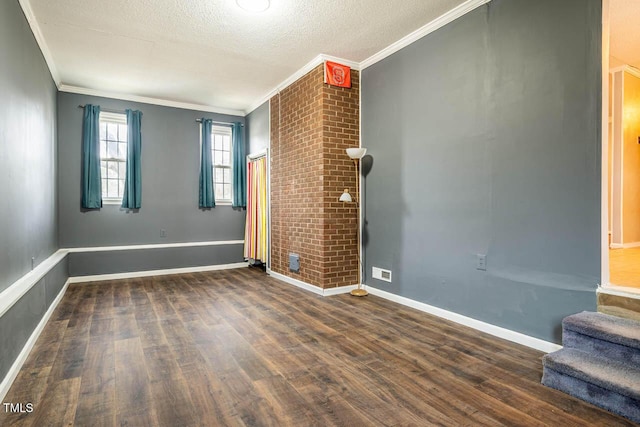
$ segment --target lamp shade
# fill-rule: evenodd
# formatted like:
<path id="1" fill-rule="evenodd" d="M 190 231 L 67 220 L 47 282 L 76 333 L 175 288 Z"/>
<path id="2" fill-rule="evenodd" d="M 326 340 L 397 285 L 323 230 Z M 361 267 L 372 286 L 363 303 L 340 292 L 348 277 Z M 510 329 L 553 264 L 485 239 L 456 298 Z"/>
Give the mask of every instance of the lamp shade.
<path id="1" fill-rule="evenodd" d="M 339 199 L 339 201 L 344 202 L 352 202 L 352 198 L 349 192 L 348 193 L 348 189 L 344 189 L 344 191 L 341 195 Z"/>
<path id="2" fill-rule="evenodd" d="M 365 156 L 367 149 L 365 148 L 359 147 L 357 148 L 347 148 L 346 151 L 348 155 L 351 159 L 360 159 Z"/>

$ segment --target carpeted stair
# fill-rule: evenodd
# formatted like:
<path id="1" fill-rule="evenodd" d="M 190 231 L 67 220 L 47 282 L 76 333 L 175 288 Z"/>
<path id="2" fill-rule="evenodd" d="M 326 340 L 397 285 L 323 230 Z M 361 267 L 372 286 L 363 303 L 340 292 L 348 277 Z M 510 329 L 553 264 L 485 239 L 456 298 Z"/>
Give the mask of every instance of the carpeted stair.
<path id="1" fill-rule="evenodd" d="M 564 318 L 563 323 L 563 349 L 544 356 L 542 384 L 564 392 L 640 423 L 640 322 L 600 313 L 584 312 Z"/>

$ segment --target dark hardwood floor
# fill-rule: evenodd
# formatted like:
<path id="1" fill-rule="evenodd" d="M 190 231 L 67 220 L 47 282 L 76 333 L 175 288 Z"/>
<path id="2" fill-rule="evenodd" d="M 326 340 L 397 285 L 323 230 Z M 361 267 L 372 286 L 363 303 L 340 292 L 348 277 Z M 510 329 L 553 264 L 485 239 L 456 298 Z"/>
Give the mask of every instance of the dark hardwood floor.
<path id="1" fill-rule="evenodd" d="M 9 414 L 0 411 L 0 425 L 7 426 L 286 426 L 381 426 L 386 425 L 507 426 L 609 426 L 634 425 L 624 419 L 540 384 L 541 353 L 373 296 L 359 298 L 343 295 L 323 298 L 270 278 L 255 269 L 232 270 L 71 285 L 46 327 L 4 401 L 33 404 L 33 413 Z"/>

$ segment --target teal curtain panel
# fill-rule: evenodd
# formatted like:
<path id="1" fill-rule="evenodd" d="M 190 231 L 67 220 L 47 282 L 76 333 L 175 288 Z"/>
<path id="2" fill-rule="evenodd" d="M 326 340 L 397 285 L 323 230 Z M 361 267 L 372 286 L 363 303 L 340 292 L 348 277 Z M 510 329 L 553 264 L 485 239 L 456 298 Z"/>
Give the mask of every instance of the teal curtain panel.
<path id="1" fill-rule="evenodd" d="M 126 111 L 128 135 L 126 169 L 125 185 L 122 203 L 121 207 L 128 209 L 140 209 L 142 196 L 141 167 L 141 147 L 142 143 L 141 128 L 141 118 L 142 114 L 140 111 L 127 109 Z"/>
<path id="2" fill-rule="evenodd" d="M 233 174 L 233 207 L 246 208 L 246 161 L 245 146 L 243 130 L 241 123 L 237 122 L 233 124 L 232 132 L 233 144 L 233 162 L 232 166 Z"/>
<path id="3" fill-rule="evenodd" d="M 215 207 L 212 156 L 211 146 L 212 130 L 212 120 L 203 118 L 201 122 L 201 160 L 199 180 L 199 208 L 211 208 Z"/>
<path id="4" fill-rule="evenodd" d="M 100 106 L 88 104 L 84 106 L 83 127 L 82 152 L 82 191 L 81 206 L 85 209 L 98 209 L 102 207 L 101 176 L 99 128 Z"/>

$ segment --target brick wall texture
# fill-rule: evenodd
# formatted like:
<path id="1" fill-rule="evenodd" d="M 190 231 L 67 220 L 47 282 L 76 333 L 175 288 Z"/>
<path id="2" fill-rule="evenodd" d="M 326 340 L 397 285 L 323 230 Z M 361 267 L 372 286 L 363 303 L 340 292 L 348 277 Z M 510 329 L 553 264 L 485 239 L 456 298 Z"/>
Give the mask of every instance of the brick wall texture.
<path id="1" fill-rule="evenodd" d="M 359 146 L 359 73 L 351 70 L 352 88 L 333 87 L 323 83 L 323 66 L 320 65 L 270 99 L 271 148 L 271 269 L 276 272 L 322 288 L 328 288 L 356 284 L 358 280 L 358 235 L 357 224 L 358 208 L 356 203 L 342 203 L 337 200 L 346 187 L 355 197 L 356 175 L 355 165 L 345 152 L 346 148 Z M 289 272 L 289 253 L 297 253 L 300 257 L 300 273 Z"/>

